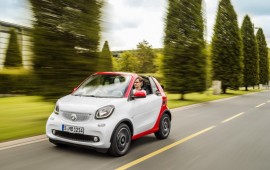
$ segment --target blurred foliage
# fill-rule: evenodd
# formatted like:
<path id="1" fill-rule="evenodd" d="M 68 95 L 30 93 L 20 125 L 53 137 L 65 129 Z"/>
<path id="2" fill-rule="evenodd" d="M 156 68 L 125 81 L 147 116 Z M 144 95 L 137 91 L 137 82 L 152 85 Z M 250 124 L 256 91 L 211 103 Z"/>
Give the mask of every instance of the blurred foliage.
<path id="1" fill-rule="evenodd" d="M 258 47 L 259 61 L 259 83 L 262 84 L 268 84 L 269 78 L 269 67 L 268 50 L 267 45 L 264 33 L 263 32 L 262 28 L 259 28 L 256 35 L 256 39 Z"/>
<path id="2" fill-rule="evenodd" d="M 270 53 L 270 48 L 266 48 L 268 49 L 268 62 L 269 60 L 270 61 Z M 270 69 L 270 62 L 269 63 L 269 66 L 268 64 L 269 69 Z M 270 74 L 270 71 L 270 70 L 269 71 L 269 74 Z M 270 79 L 268 79 L 269 80 L 270 82 Z M 269 78 L 270 76 L 270 75 L 269 75 Z"/>
<path id="3" fill-rule="evenodd" d="M 207 44 L 205 49 L 204 52 L 207 58 L 206 59 L 206 85 L 207 89 L 211 87 L 212 87 L 212 69 L 211 50 L 212 46 L 208 44 Z"/>
<path id="4" fill-rule="evenodd" d="M 18 69 L 4 69 L 0 71 L 0 94 L 32 94 L 30 95 L 35 94 L 36 90 L 37 90 L 35 85 L 36 81 L 36 79 L 32 71 L 26 70 L 22 68 Z"/>
<path id="5" fill-rule="evenodd" d="M 114 66 L 114 70 L 117 71 L 131 72 L 144 73 L 154 73 L 157 71 L 157 67 L 158 67 L 155 62 L 157 55 L 158 50 L 153 49 L 152 47 L 147 41 L 143 40 L 143 41 L 138 43 L 137 48 L 136 50 L 130 50 L 125 52 L 121 54 L 119 58 L 114 58 L 113 60 Z"/>
<path id="6" fill-rule="evenodd" d="M 154 64 L 155 58 L 157 58 L 157 56 L 152 47 L 146 40 L 142 40 L 144 41 L 138 43 L 136 53 L 137 60 L 139 61 L 137 66 L 138 70 L 137 72 L 142 73 L 153 73 L 157 70 Z"/>
<path id="7" fill-rule="evenodd" d="M 247 15 L 246 15 L 243 22 L 241 29 L 241 33 L 242 37 L 244 66 L 243 74 L 244 78 L 244 85 L 246 88 L 247 91 L 248 89 L 248 87 L 257 85 L 259 82 L 259 63 L 258 48 L 256 43 L 256 39 L 254 33 L 254 28 L 249 16 Z"/>
<path id="8" fill-rule="evenodd" d="M 154 61 L 154 64 L 156 68 L 156 74 L 160 75 L 161 77 L 162 75 L 162 69 L 163 63 L 162 63 L 164 59 L 163 60 L 164 56 L 163 51 L 159 51 L 161 52 L 156 52 L 156 56 L 157 56 Z"/>
<path id="9" fill-rule="evenodd" d="M 212 40 L 212 58 L 213 76 L 213 80 L 218 80 L 222 82 L 222 87 L 223 93 L 226 93 L 227 86 L 236 89 L 241 86 L 242 80 L 242 64 L 241 41 L 239 29 L 237 19 L 237 15 L 230 1 L 231 0 L 220 0 L 215 24 L 214 29 L 214 34 Z"/>
<path id="10" fill-rule="evenodd" d="M 166 79 L 166 90 L 172 93 L 178 93 L 182 94 L 181 99 L 184 99 L 184 94 L 192 92 L 203 92 L 206 88 L 206 56 L 204 52 L 205 45 L 204 36 L 204 20 L 202 14 L 202 1 L 194 0 L 170 0 L 167 13 L 165 32 L 164 47 L 163 69 L 163 73 Z"/>
<path id="11" fill-rule="evenodd" d="M 112 60 L 112 56 L 109 46 L 108 41 L 105 41 L 104 45 L 103 46 L 102 51 L 101 51 L 98 63 L 99 69 L 97 70 L 102 71 L 112 71 L 113 69 Z"/>
<path id="12" fill-rule="evenodd" d="M 58 1 L 50 0 L 42 1 L 30 0 L 33 8 L 33 13 L 35 18 L 33 36 L 33 48 L 34 56 L 33 60 L 34 66 L 34 71 L 38 78 L 37 85 L 39 89 L 37 94 L 49 97 L 58 97 L 71 92 L 73 88 L 79 84 L 84 78 L 98 70 L 98 49 L 101 26 L 100 28 L 101 8 L 104 1 L 96 0 L 79 0 L 75 1 L 71 0 L 66 0 Z"/>
<path id="13" fill-rule="evenodd" d="M 22 54 L 19 46 L 18 41 L 17 35 L 14 29 L 11 29 L 9 33 L 10 35 L 9 43 L 7 48 L 6 57 L 4 63 L 4 67 L 7 68 L 22 67 Z"/>
<path id="14" fill-rule="evenodd" d="M 114 61 L 114 65 L 115 69 L 113 70 L 117 71 L 132 72 L 137 72 L 138 68 L 136 66 L 138 65 L 138 61 L 136 57 L 136 52 L 134 51 L 127 51 L 123 53 L 122 53 L 119 58 L 115 58 L 113 59 Z"/>

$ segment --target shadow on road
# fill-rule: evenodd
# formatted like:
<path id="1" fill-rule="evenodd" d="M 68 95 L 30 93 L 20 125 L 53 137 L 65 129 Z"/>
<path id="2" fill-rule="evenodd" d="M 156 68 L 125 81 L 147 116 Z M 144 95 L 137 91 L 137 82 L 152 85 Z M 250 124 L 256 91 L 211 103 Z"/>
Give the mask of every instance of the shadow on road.
<path id="1" fill-rule="evenodd" d="M 74 146 L 67 145 L 59 146 L 54 146 L 52 143 L 50 149 L 50 150 L 54 152 L 58 152 L 59 151 L 63 153 L 68 155 L 71 154 L 75 156 L 92 156 L 102 158 L 107 160 L 116 157 L 110 156 L 110 155 L 106 153 L 102 153 L 97 151 L 93 149 L 86 148 Z M 142 138 L 137 139 L 133 141 L 132 141 L 130 150 L 128 154 L 129 154 L 135 151 L 136 152 L 142 150 L 146 151 L 145 150 L 147 149 L 144 148 L 147 148 L 151 150 L 151 147 L 156 146 L 158 145 L 156 144 L 161 144 L 161 145 L 169 142 L 171 140 L 158 140 L 155 136 L 151 135 L 150 136 L 146 136 Z"/>

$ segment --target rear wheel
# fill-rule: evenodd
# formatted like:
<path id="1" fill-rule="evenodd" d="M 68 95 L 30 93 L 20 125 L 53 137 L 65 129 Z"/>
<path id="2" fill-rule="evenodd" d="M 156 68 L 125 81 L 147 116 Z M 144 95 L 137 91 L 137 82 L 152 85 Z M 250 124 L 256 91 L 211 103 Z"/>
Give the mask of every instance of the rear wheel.
<path id="1" fill-rule="evenodd" d="M 131 132 L 129 127 L 125 124 L 120 124 L 116 129 L 114 133 L 113 134 L 112 139 L 111 146 L 109 150 L 109 153 L 114 156 L 121 156 L 125 155 L 128 151 L 130 147 L 131 141 Z"/>
<path id="2" fill-rule="evenodd" d="M 171 127 L 171 122 L 170 117 L 169 115 L 165 113 L 165 114 L 162 115 L 159 126 L 159 132 L 158 130 L 155 134 L 156 138 L 161 139 L 166 139 L 169 135 Z"/>

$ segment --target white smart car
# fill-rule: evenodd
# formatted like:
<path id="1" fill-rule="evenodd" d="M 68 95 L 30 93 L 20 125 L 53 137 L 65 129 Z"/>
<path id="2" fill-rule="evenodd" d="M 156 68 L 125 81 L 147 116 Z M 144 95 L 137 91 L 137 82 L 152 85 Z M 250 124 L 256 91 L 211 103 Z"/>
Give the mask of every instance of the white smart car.
<path id="1" fill-rule="evenodd" d="M 96 150 L 106 151 L 115 156 L 121 156 L 127 153 L 130 147 L 131 141 L 149 134 L 154 133 L 158 139 L 164 139 L 169 136 L 171 125 L 171 114 L 167 106 L 167 98 L 161 86 L 154 77 L 140 76 L 144 79 L 142 88 L 146 91 L 138 91 L 133 94 L 134 83 L 139 75 L 131 73 L 109 72 L 99 72 L 90 76 L 83 82 L 70 94 L 58 100 L 54 110 L 48 119 L 46 126 L 46 133 L 50 141 L 57 145 L 67 144 L 92 148 Z"/>

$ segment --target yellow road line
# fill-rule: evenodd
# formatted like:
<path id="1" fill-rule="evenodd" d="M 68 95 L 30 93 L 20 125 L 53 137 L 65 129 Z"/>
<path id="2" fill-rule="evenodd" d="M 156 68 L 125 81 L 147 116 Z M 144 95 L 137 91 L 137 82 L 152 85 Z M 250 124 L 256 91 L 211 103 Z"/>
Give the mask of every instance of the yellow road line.
<path id="1" fill-rule="evenodd" d="M 115 170 L 124 170 L 129 168 L 144 161 L 161 153 L 176 146 L 189 140 L 210 130 L 216 127 L 217 126 L 212 126 L 203 130 L 193 134 L 180 140 L 175 142 L 160 149 L 151 153 L 140 158 L 131 162 L 120 167 Z"/>
<path id="2" fill-rule="evenodd" d="M 269 102 L 270 102 L 270 100 L 266 101 Z"/>
<path id="3" fill-rule="evenodd" d="M 266 104 L 267 103 L 264 103 L 257 105 L 256 108 L 260 107 Z"/>
<path id="4" fill-rule="evenodd" d="M 229 118 L 224 120 L 224 121 L 221 122 L 224 123 L 225 123 L 231 120 L 244 114 L 246 112 L 242 112 L 238 114 Z"/>

